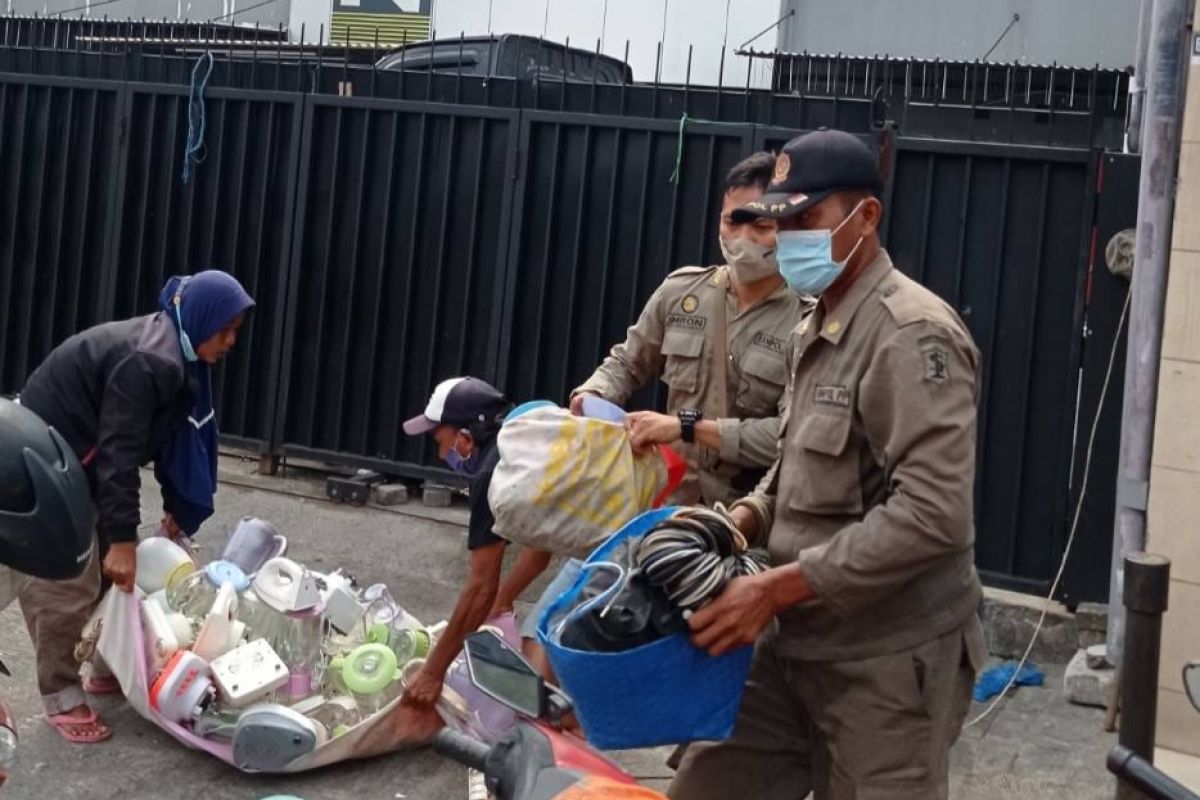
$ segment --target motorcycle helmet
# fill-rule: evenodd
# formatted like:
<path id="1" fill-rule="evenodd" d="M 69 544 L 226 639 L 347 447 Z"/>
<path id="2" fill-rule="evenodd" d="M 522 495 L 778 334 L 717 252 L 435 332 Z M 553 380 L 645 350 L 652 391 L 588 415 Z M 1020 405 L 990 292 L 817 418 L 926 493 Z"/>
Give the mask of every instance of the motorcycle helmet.
<path id="1" fill-rule="evenodd" d="M 91 555 L 93 510 L 87 478 L 79 461 L 63 437 L 31 411 L 14 402 L 0 398 L 0 564 L 34 577 L 55 580 L 75 578 L 83 572 Z"/>

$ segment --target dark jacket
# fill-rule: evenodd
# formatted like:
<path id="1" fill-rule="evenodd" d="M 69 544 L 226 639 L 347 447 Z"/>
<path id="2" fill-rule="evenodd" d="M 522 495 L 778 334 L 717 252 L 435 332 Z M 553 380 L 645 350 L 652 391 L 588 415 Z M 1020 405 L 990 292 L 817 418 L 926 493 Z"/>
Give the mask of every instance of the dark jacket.
<path id="1" fill-rule="evenodd" d="M 150 462 L 163 443 L 186 420 L 193 401 L 193 392 L 186 379 L 178 336 L 171 320 L 161 313 L 100 325 L 73 336 L 57 347 L 30 377 L 20 396 L 20 402 L 58 430 L 87 466 L 98 513 L 98 532 L 104 542 L 136 542 L 140 513 L 140 467 Z M 170 513 L 170 491 L 164 490 L 164 508 Z"/>

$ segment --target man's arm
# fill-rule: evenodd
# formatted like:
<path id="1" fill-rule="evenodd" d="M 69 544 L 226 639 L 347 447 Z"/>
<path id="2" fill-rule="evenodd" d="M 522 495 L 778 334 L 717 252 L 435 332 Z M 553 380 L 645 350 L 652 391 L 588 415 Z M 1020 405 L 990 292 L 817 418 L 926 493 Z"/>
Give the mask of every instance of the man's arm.
<path id="1" fill-rule="evenodd" d="M 590 378 L 572 392 L 572 399 L 584 394 L 595 394 L 618 405 L 624 405 L 634 392 L 653 378 L 662 365 L 661 348 L 664 334 L 666 303 L 663 286 L 659 286 L 642 311 L 636 323 L 628 329 L 625 341 L 613 347 L 609 355 Z"/>
<path id="2" fill-rule="evenodd" d="M 497 595 L 506 541 L 500 541 L 471 550 L 468 582 L 460 594 L 449 622 L 420 671 L 409 684 L 404 695 L 403 704 L 417 706 L 432 706 L 440 695 L 445 673 L 463 647 L 466 637 L 477 630 L 485 621 Z"/>
<path id="3" fill-rule="evenodd" d="M 500 613 L 511 611 L 515 601 L 524 591 L 549 565 L 552 555 L 546 551 L 525 547 L 519 553 L 517 560 L 501 585 L 489 616 L 495 616 Z"/>

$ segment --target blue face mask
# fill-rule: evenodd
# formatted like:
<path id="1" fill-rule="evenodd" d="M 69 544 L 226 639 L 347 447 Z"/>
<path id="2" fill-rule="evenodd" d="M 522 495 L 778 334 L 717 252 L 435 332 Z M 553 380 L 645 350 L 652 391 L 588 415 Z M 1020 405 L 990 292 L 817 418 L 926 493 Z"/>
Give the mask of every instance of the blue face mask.
<path id="1" fill-rule="evenodd" d="M 828 289 L 842 272 L 862 242 L 861 236 L 846 258 L 836 262 L 832 255 L 832 237 L 856 214 L 862 205 L 862 200 L 835 229 L 782 231 L 777 234 L 777 259 L 780 272 L 791 289 L 799 294 L 820 295 Z"/>
<path id="2" fill-rule="evenodd" d="M 455 472 L 466 475 L 473 475 L 476 473 L 478 466 L 477 454 L 473 451 L 470 456 L 464 458 L 457 450 L 457 441 L 451 446 L 444 459 L 447 465 Z"/>

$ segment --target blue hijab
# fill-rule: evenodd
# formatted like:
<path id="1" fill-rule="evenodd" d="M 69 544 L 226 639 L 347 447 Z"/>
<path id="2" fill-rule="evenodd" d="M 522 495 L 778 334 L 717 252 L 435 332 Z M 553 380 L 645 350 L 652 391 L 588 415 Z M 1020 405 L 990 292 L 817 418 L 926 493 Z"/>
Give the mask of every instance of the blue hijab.
<path id="1" fill-rule="evenodd" d="M 217 483 L 218 430 L 212 395 L 211 365 L 197 359 L 195 348 L 228 326 L 236 317 L 254 306 L 254 301 L 236 279 L 223 271 L 208 270 L 189 277 L 175 276 L 168 280 L 159 297 L 160 307 L 175 324 L 184 358 L 186 378 L 195 398 L 189 417 L 161 447 L 155 458 L 155 472 L 163 493 L 164 508 L 187 535 L 192 536 L 214 511 L 213 501 Z"/>

